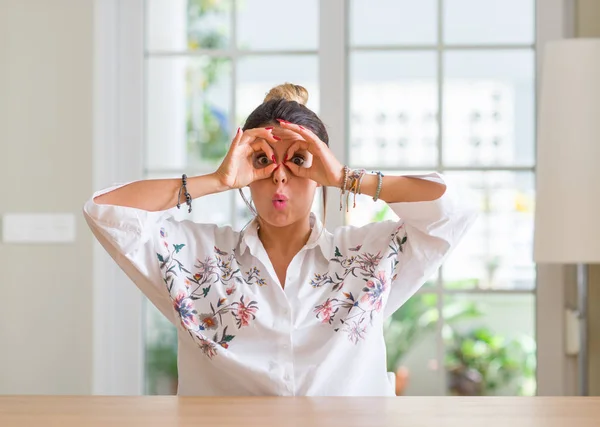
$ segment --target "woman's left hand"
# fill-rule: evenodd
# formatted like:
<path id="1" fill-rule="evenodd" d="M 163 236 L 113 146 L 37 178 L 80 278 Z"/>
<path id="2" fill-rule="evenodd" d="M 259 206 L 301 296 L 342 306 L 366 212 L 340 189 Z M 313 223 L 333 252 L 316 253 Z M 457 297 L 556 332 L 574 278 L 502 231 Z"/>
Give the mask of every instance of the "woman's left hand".
<path id="1" fill-rule="evenodd" d="M 290 130 L 296 133 L 304 138 L 293 143 L 286 152 L 286 159 L 292 159 L 297 151 L 304 150 L 308 151 L 312 156 L 312 164 L 308 167 L 301 166 L 289 160 L 285 161 L 284 164 L 294 175 L 305 178 L 311 179 L 324 186 L 331 186 L 341 188 L 343 183 L 344 167 L 336 158 L 328 146 L 317 136 L 310 130 L 295 124 L 285 121 L 279 120 L 282 128 Z"/>

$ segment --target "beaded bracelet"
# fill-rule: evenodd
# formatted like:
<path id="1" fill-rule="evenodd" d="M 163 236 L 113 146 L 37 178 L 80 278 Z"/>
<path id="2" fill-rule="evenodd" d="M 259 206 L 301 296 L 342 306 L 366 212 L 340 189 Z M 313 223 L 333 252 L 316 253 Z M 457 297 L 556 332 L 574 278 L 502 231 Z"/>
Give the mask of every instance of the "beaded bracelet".
<path id="1" fill-rule="evenodd" d="M 191 213 L 192 210 L 191 197 L 187 190 L 187 178 L 186 174 L 182 174 L 182 184 L 179 190 L 177 202 L 177 208 L 180 209 L 181 205 L 180 203 L 182 191 L 182 189 L 186 200 L 186 204 L 188 205 L 188 213 Z"/>
<path id="2" fill-rule="evenodd" d="M 382 186 L 382 179 L 384 175 L 384 174 L 379 171 L 375 172 L 372 172 L 378 175 L 378 182 L 375 196 L 373 197 L 373 201 L 376 202 L 379 198 Z"/>

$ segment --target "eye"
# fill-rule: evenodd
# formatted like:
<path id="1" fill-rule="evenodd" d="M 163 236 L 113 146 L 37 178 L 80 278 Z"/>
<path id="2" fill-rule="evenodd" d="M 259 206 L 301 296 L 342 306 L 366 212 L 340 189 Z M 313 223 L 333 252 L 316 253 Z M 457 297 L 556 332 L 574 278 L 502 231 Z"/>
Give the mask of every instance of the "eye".
<path id="1" fill-rule="evenodd" d="M 294 155 L 291 160 L 293 163 L 299 166 L 301 166 L 304 164 L 305 160 L 305 159 L 303 156 L 299 155 Z"/>
<path id="2" fill-rule="evenodd" d="M 259 155 L 255 158 L 255 163 L 256 165 L 261 167 L 269 165 L 270 162 L 271 164 L 271 161 L 264 153 Z"/>

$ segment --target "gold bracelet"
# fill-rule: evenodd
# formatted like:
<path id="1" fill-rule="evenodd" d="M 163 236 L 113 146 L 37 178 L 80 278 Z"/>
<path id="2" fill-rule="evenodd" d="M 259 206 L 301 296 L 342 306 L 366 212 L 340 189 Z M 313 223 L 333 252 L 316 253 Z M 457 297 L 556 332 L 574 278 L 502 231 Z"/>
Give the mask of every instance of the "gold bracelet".
<path id="1" fill-rule="evenodd" d="M 344 176 L 343 183 L 341 188 L 340 197 L 340 212 L 343 208 L 343 196 L 345 193 L 348 179 L 349 167 L 345 165 L 344 168 Z"/>
<path id="2" fill-rule="evenodd" d="M 353 170 L 349 169 L 348 174 L 348 178 L 350 185 L 346 187 L 348 192 L 346 195 L 346 211 L 348 212 L 349 207 L 349 203 L 350 193 L 354 194 L 353 208 L 356 208 L 356 196 L 360 191 L 360 185 L 366 171 L 363 169 L 357 170 Z"/>
<path id="3" fill-rule="evenodd" d="M 357 190 L 358 194 L 363 194 L 360 191 L 361 186 L 362 182 L 363 179 L 366 173 L 366 170 L 364 169 L 362 169 L 358 184 Z"/>
<path id="4" fill-rule="evenodd" d="M 358 192 L 359 194 L 360 183 L 365 172 L 364 169 L 360 169 L 362 170 L 352 170 L 350 177 L 351 181 L 351 185 L 350 189 L 354 194 L 354 199 L 353 208 L 356 208 L 356 196 Z M 348 202 L 347 200 L 347 204 L 348 206 Z"/>
<path id="5" fill-rule="evenodd" d="M 360 192 L 361 184 L 365 174 L 366 174 L 366 170 L 365 169 L 361 169 L 359 172 L 358 181 L 354 199 L 354 209 L 356 206 L 356 194 L 361 194 Z"/>
<path id="6" fill-rule="evenodd" d="M 349 206 L 349 199 L 351 192 L 354 192 L 355 195 L 357 182 L 356 179 L 352 178 L 349 190 L 346 196 L 346 212 L 348 212 Z"/>

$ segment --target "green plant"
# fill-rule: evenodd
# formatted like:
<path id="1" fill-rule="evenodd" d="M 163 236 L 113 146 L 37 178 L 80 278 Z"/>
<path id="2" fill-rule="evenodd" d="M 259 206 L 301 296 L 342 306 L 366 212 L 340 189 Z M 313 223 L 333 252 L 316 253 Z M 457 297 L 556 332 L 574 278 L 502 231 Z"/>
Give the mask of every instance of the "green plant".
<path id="1" fill-rule="evenodd" d="M 218 161 L 226 155 L 230 142 L 230 138 L 228 130 L 228 114 L 211 103 L 204 94 L 216 80 L 216 75 L 228 65 L 228 60 L 221 58 L 210 58 L 205 64 L 198 66 L 196 70 L 188 72 L 188 86 L 190 90 L 187 109 L 186 127 L 188 151 L 202 159 L 210 161 Z"/>
<path id="2" fill-rule="evenodd" d="M 385 220 L 390 216 L 392 211 L 388 204 L 384 204 L 381 209 L 380 209 L 376 212 L 372 218 L 371 222 L 380 222 Z"/>
<path id="3" fill-rule="evenodd" d="M 229 41 L 228 32 L 229 32 L 228 23 L 229 19 L 228 14 L 231 10 L 230 0 L 188 0 L 187 9 L 188 47 L 193 50 L 198 48 L 207 49 L 213 49 L 226 48 Z M 219 27 L 214 21 L 223 23 Z"/>
<path id="4" fill-rule="evenodd" d="M 447 351 L 445 363 L 448 376 L 448 387 L 451 394 L 456 395 L 493 395 L 503 393 L 527 395 L 533 394 L 535 387 L 535 344 L 532 338 L 524 337 L 517 339 L 507 339 L 486 328 L 475 328 L 463 333 L 452 328 L 446 328 L 444 332 Z"/>
<path id="5" fill-rule="evenodd" d="M 228 112 L 213 104 L 206 95 L 210 88 L 216 84 L 219 77 L 227 73 L 230 60 L 222 57 L 213 57 L 209 58 L 199 58 L 191 62 L 187 75 L 188 96 L 187 105 L 186 126 L 188 151 L 204 160 L 217 161 L 224 157 L 228 150 L 230 141 Z M 230 1 L 216 0 L 189 0 L 187 9 L 188 29 L 188 47 L 192 50 L 200 48 L 207 49 L 225 48 L 228 43 L 227 28 L 207 24 L 209 16 L 227 16 Z"/>
<path id="6" fill-rule="evenodd" d="M 439 320 L 439 311 L 437 307 L 437 294 L 421 294 L 412 297 L 385 322 L 384 333 L 387 351 L 387 370 L 394 373 L 410 349 L 429 333 L 434 331 Z M 447 302 L 443 309 L 445 325 L 452 325 L 461 321 L 478 317 L 482 314 L 474 302 L 461 300 Z"/>
<path id="7" fill-rule="evenodd" d="M 177 330 L 165 319 L 160 319 L 154 327 L 156 334 L 146 346 L 146 368 L 147 394 L 160 394 L 159 384 L 162 380 L 175 385 L 178 377 L 177 360 Z"/>

